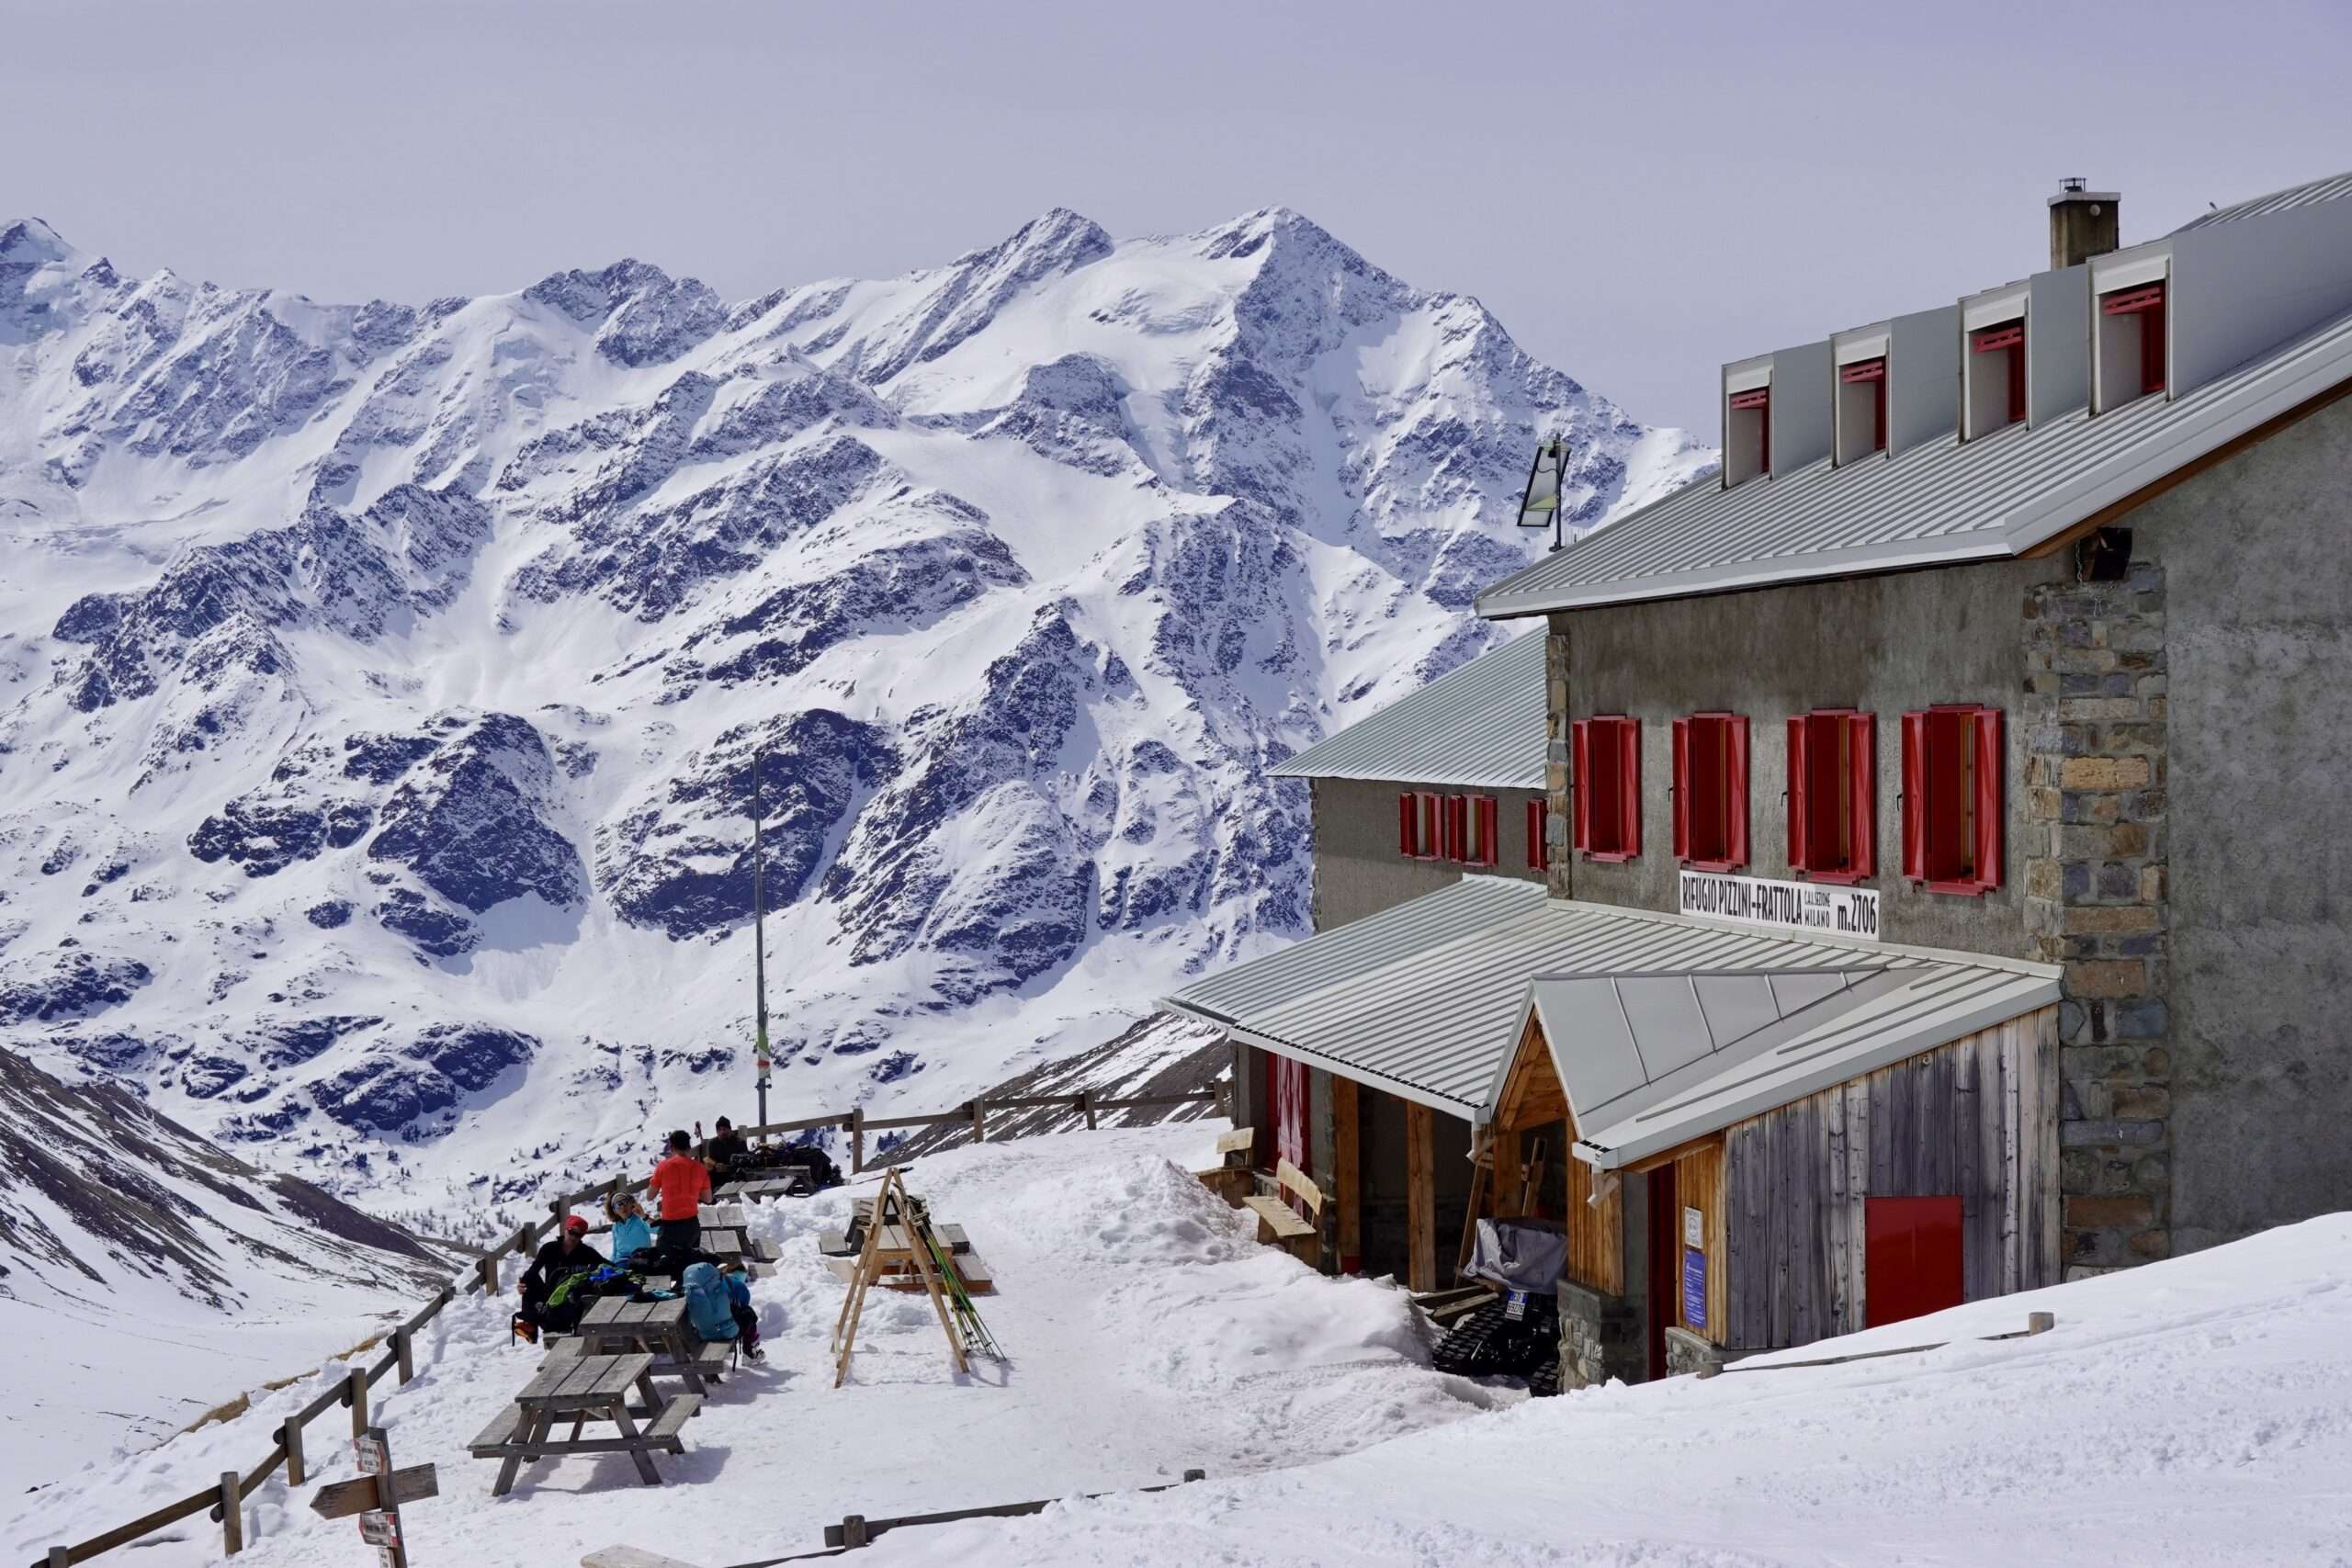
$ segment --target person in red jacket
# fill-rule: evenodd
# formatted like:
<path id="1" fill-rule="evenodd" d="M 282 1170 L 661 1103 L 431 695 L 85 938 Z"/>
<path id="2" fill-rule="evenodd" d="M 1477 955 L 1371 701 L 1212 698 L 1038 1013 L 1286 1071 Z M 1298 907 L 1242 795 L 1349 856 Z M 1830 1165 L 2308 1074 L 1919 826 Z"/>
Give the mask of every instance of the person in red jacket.
<path id="1" fill-rule="evenodd" d="M 712 1196 L 708 1167 L 692 1156 L 690 1135 L 682 1129 L 672 1132 L 668 1138 L 669 1154 L 656 1164 L 648 1186 L 657 1202 L 656 1247 L 662 1252 L 693 1253 L 699 1250 L 699 1206 Z"/>

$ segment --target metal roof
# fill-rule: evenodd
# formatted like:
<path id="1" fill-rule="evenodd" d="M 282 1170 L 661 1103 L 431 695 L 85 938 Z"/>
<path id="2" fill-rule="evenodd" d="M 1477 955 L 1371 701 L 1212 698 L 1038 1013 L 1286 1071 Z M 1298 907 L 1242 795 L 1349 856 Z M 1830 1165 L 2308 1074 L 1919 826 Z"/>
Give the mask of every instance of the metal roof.
<path id="1" fill-rule="evenodd" d="M 2059 1000 L 2058 971 L 2036 972 L 2040 966 L 1999 968 L 1971 963 L 1934 963 L 1881 974 L 1838 990 L 1738 1041 L 1648 1081 L 1636 1091 L 1619 1093 L 1599 1114 L 1588 1114 L 1572 1072 L 1601 1092 L 1609 1087 L 1603 1064 L 1584 1064 L 1588 1032 L 1545 1031 L 1579 1122 L 1577 1156 L 1600 1168 L 1613 1168 L 1673 1147 Z"/>
<path id="2" fill-rule="evenodd" d="M 1273 769 L 1274 776 L 1342 778 L 1498 788 L 1541 789 L 1545 782 L 1546 726 L 1544 637 L 1525 634 L 1478 657 L 1371 716 L 1347 727 Z"/>
<path id="3" fill-rule="evenodd" d="M 2261 217 L 2352 196 L 2352 172 L 2318 179 L 2211 210 L 2180 226 L 2174 232 L 2184 232 L 2213 225 Z"/>
<path id="4" fill-rule="evenodd" d="M 1699 919 L 1550 897 L 1542 885 L 1507 878 L 1471 875 L 1449 887 L 1214 976 L 1166 999 L 1165 1005 L 1217 1022 L 1250 1043 L 1471 1120 L 1487 1114 L 1502 1067 L 1515 1050 L 1529 1004 L 1529 985 L 1539 976 L 1790 975 L 1857 974 L 1960 966 L 2031 975 L 2054 988 L 2057 970 L 2001 960 L 1823 938 L 1800 938 Z"/>
<path id="5" fill-rule="evenodd" d="M 1712 479 L 1696 482 L 1510 577 L 1478 596 L 1478 613 L 1499 618 L 1575 607 L 1688 595 L 1790 581 L 2020 555 L 2220 446 L 2352 378 L 2352 314 L 2346 314 L 2177 398 L 2146 397 L 2093 417 L 2080 410 L 2033 427 L 2014 424 L 1963 445 L 1951 434 L 1888 459 L 1832 468 L 1826 458 L 1783 477 L 1756 479 L 1725 491 Z"/>

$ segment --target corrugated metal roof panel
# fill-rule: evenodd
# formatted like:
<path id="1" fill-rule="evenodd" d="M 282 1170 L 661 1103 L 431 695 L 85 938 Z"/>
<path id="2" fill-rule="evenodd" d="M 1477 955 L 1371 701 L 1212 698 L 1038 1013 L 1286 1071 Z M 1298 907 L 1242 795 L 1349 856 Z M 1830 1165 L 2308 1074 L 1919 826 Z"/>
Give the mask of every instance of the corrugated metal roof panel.
<path id="1" fill-rule="evenodd" d="M 2266 216 L 2307 206 L 2340 199 L 2352 195 L 2352 172 L 2319 179 L 2242 201 L 2203 214 L 2177 229 L 2174 232 L 2184 232 L 2210 226 Z"/>
<path id="2" fill-rule="evenodd" d="M 1704 479 L 1586 537 L 1494 586 L 1477 599 L 1479 613 L 1496 617 L 2019 554 L 2352 377 L 2352 315 L 2346 315 L 2177 399 L 2148 397 L 2094 417 L 2081 411 L 2031 427 L 2014 425 L 1964 445 L 1951 434 L 1886 460 L 1834 468 L 1825 460 L 1788 475 L 1724 490 Z"/>
<path id="3" fill-rule="evenodd" d="M 1486 653 L 1270 770 L 1276 776 L 1351 778 L 1479 787 L 1538 789 L 1544 785 L 1545 708 L 1544 637 L 1527 634 Z"/>
<path id="4" fill-rule="evenodd" d="M 1167 1005 L 1216 1021 L 1272 1049 L 1468 1119 L 1483 1115 L 1524 1020 L 1531 982 L 1541 976 L 1856 972 L 1918 967 L 1932 961 L 1913 950 L 1802 939 L 1682 917 L 1551 898 L 1540 884 L 1474 875 L 1450 887 L 1213 976 L 1167 999 Z"/>
<path id="5" fill-rule="evenodd" d="M 1662 1080 L 1649 1095 L 1627 1097 L 1625 1113 L 1596 1123 L 1580 1115 L 1579 1157 L 1603 1168 L 1613 1168 L 1683 1144 L 2059 1000 L 2056 973 L 1940 961 L 1894 972 L 1789 1018 L 1797 1030 L 1744 1049 L 1721 1052 Z M 1552 1038 L 1565 1082 L 1577 1044 L 1575 1034 Z"/>

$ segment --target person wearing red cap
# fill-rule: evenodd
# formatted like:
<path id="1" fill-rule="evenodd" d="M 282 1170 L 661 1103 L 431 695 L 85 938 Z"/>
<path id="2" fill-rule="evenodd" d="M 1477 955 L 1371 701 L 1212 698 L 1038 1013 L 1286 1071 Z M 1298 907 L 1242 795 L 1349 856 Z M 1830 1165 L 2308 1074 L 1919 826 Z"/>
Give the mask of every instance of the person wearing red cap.
<path id="1" fill-rule="evenodd" d="M 522 1307 L 516 1332 L 528 1328 L 526 1337 L 536 1339 L 537 1330 L 546 1325 L 548 1297 L 564 1277 L 602 1266 L 605 1259 L 585 1240 L 589 1224 L 582 1216 L 571 1215 L 565 1219 L 556 1238 L 540 1247 L 520 1282 Z"/>

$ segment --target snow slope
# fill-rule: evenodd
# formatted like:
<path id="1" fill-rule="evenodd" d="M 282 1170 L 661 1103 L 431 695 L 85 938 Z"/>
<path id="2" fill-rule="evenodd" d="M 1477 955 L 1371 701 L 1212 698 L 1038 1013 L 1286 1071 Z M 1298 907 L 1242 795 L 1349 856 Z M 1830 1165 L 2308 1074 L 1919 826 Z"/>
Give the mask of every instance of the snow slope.
<path id="1" fill-rule="evenodd" d="M 866 1312 L 848 1387 L 833 1390 L 827 1342 L 844 1288 L 817 1259 L 817 1231 L 845 1223 L 852 1189 L 751 1211 L 753 1230 L 779 1243 L 778 1274 L 756 1287 L 769 1359 L 731 1376 L 687 1428 L 688 1454 L 658 1461 L 672 1480 L 662 1492 L 645 1490 L 624 1457 L 527 1465 L 513 1495 L 491 1498 L 496 1465 L 469 1458 L 463 1446 L 530 1376 L 539 1356 L 505 1342 L 512 1299 L 462 1298 L 435 1319 L 419 1350 L 421 1377 L 402 1390 L 383 1385 L 377 1407 L 401 1463 L 438 1463 L 442 1495 L 406 1516 L 416 1562 L 487 1568 L 548 1568 L 617 1538 L 656 1542 L 688 1558 L 723 1564 L 806 1549 L 850 1511 L 877 1516 L 1171 1482 L 1192 1466 L 1226 1475 L 1349 1451 L 1510 1398 L 1426 1368 L 1401 1291 L 1367 1281 L 1329 1280 L 1251 1240 L 1247 1224 L 1185 1172 L 1210 1157 L 1216 1129 L 1195 1125 L 1057 1135 L 954 1151 L 921 1162 L 912 1187 L 968 1232 L 1000 1286 L 978 1305 L 1011 1361 L 956 1377 L 924 1298 L 876 1291 Z M 258 1457 L 275 1423 L 326 1385 L 332 1371 L 255 1399 L 253 1413 L 14 1501 L 0 1501 L 0 1556 L 21 1561 L 162 1504 Z M 260 1540 L 245 1554 L 255 1565 L 336 1561 L 356 1550 L 351 1524 L 320 1522 L 278 1477 L 248 1502 Z M 148 1568 L 209 1562 L 218 1556 L 217 1526 L 138 1551 Z M 350 1461 L 331 1452 L 320 1478 L 339 1479 Z M 330 1429 L 312 1442 L 313 1454 L 335 1449 Z"/>
<path id="2" fill-rule="evenodd" d="M 1061 209 L 942 267 L 888 280 L 831 280 L 734 305 L 640 261 L 556 275 L 503 297 L 348 306 L 117 271 L 32 220 L 0 227 L 0 1037 L 53 1068 L 116 1077 L 205 1134 L 370 1202 L 492 1209 L 547 1177 L 639 1158 L 663 1125 L 748 1110 L 752 769 L 764 809 L 780 1115 L 904 1097 L 927 1108 L 1115 1033 L 1175 977 L 1304 928 L 1306 792 L 1266 780 L 1266 765 L 1487 646 L 1470 596 L 1544 543 L 1509 526 L 1536 431 L 1565 430 L 1577 457 L 1568 501 L 1581 528 L 1705 471 L 1711 456 L 1528 358 L 1475 300 L 1411 288 L 1295 212 L 1270 209 L 1195 234 L 1120 241 Z"/>
<path id="3" fill-rule="evenodd" d="M 2044 1336 L 1815 1369 L 1756 1371 L 1581 1391 L 1275 1475 L 1060 1506 L 1035 1518 L 895 1532 L 867 1554 L 874 1564 L 1346 1565 L 1588 1564 L 1623 1568 L 1742 1568 L 1766 1564 L 1928 1565 L 2292 1564 L 2305 1568 L 2352 1563 L 2352 1216 L 2334 1214 L 2181 1258 L 1957 1309 L 1770 1357 L 1780 1362 L 2013 1331 L 2032 1309 L 2054 1311 L 2058 1327 Z"/>

